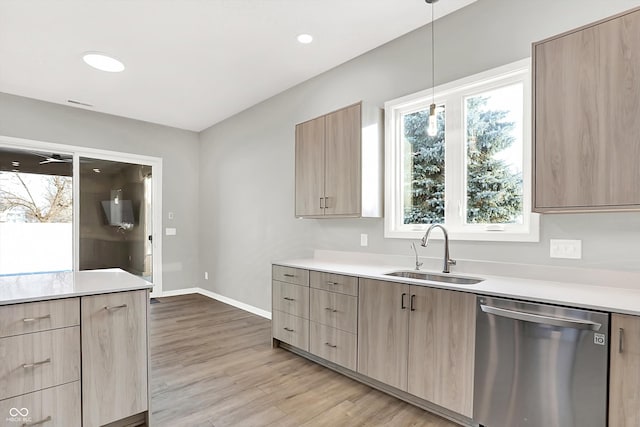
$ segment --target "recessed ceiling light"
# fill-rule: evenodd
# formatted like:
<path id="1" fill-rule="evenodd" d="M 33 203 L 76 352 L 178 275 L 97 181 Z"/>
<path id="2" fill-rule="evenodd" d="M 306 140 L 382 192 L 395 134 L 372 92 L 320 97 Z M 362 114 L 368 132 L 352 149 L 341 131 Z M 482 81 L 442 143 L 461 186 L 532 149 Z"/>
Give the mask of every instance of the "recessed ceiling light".
<path id="1" fill-rule="evenodd" d="M 116 59 L 105 54 L 97 52 L 88 52 L 83 55 L 83 61 L 92 67 L 102 71 L 111 72 L 119 72 L 123 71 L 125 67 L 123 63 Z"/>
<path id="2" fill-rule="evenodd" d="M 20 162 L 18 161 L 12 161 L 12 166 L 17 167 L 21 166 L 20 165 Z"/>
<path id="3" fill-rule="evenodd" d="M 311 35 L 307 34 L 299 34 L 297 38 L 298 41 L 303 44 L 308 44 L 312 42 L 313 41 L 313 37 Z"/>
<path id="4" fill-rule="evenodd" d="M 93 168 L 93 170 L 95 173 L 99 173 L 102 171 L 98 168 Z"/>

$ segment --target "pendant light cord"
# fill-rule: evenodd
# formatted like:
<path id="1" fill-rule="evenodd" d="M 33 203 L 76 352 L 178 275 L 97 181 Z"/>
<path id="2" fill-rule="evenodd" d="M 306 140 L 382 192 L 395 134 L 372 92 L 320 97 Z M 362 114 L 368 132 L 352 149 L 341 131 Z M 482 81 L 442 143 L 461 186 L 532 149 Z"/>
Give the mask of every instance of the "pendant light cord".
<path id="1" fill-rule="evenodd" d="M 434 27 L 435 23 L 434 18 L 434 9 L 435 1 L 431 5 L 431 44 L 432 44 L 431 48 L 432 82 L 432 103 L 435 103 L 435 48 Z"/>

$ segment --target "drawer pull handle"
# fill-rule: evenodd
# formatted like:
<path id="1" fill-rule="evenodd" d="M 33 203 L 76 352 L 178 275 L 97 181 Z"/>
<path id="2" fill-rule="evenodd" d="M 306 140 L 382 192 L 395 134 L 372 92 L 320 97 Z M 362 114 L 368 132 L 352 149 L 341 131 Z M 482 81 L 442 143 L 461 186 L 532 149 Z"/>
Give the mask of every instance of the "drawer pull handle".
<path id="1" fill-rule="evenodd" d="M 338 311 L 339 310 L 335 309 L 329 307 L 325 307 L 325 310 L 329 311 L 333 313 L 337 313 Z"/>
<path id="2" fill-rule="evenodd" d="M 341 284 L 337 282 L 327 281 L 327 284 L 330 285 L 339 285 Z"/>
<path id="3" fill-rule="evenodd" d="M 23 368 L 26 369 L 32 368 L 46 364 L 51 362 L 51 360 L 52 359 L 48 358 L 44 360 L 43 361 L 25 364 L 22 365 Z"/>
<path id="4" fill-rule="evenodd" d="M 623 328 L 619 328 L 619 346 L 618 351 L 620 354 L 624 352 L 624 330 Z"/>
<path id="5" fill-rule="evenodd" d="M 30 318 L 25 318 L 24 317 L 23 322 L 28 323 L 51 318 L 51 315 L 49 314 L 43 316 Z"/>
<path id="6" fill-rule="evenodd" d="M 286 273 L 285 272 L 284 277 L 287 277 L 292 278 L 296 276 L 292 274 L 288 274 Z"/>
<path id="7" fill-rule="evenodd" d="M 294 329 L 291 329 L 287 327 L 284 327 L 283 329 L 288 332 L 294 332 Z"/>
<path id="8" fill-rule="evenodd" d="M 325 342 L 325 345 L 332 348 L 337 348 L 337 345 L 330 344 L 329 342 Z"/>
<path id="9" fill-rule="evenodd" d="M 291 301 L 295 301 L 295 299 L 293 298 L 288 297 L 284 297 L 284 300 Z"/>
<path id="10" fill-rule="evenodd" d="M 410 298 L 410 311 L 415 311 L 415 300 L 416 296 L 414 293 Z"/>
<path id="11" fill-rule="evenodd" d="M 104 309 L 108 311 L 112 311 L 127 307 L 127 304 L 120 304 L 122 305 L 112 306 L 105 306 Z"/>
<path id="12" fill-rule="evenodd" d="M 39 421 L 27 423 L 23 423 L 22 426 L 23 427 L 30 427 L 43 424 L 49 421 L 52 421 L 52 417 L 51 416 L 47 416 L 47 417 Z"/>

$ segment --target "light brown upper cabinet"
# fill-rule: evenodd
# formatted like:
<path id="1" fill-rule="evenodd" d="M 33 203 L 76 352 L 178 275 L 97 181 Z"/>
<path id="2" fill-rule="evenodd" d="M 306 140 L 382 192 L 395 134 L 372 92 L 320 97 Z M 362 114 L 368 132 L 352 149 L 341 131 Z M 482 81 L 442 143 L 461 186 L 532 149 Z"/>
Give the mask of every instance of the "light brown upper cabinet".
<path id="1" fill-rule="evenodd" d="M 364 109 L 362 103 L 358 103 L 317 118 L 296 125 L 295 160 L 295 217 L 325 218 L 330 217 L 380 217 L 382 212 L 382 174 L 381 111 L 377 109 Z"/>
<path id="2" fill-rule="evenodd" d="M 533 210 L 539 212 L 640 210 L 640 91 L 640 7 L 564 34 L 533 44 L 534 94 L 534 177 Z"/>

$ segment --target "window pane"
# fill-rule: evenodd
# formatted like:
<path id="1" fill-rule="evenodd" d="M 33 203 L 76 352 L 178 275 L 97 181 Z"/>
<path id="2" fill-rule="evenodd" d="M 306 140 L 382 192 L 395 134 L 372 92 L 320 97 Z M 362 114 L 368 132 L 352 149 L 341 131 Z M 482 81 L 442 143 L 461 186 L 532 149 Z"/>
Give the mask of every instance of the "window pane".
<path id="1" fill-rule="evenodd" d="M 444 107 L 440 106 L 437 114 L 438 130 L 435 137 L 427 136 L 428 116 L 429 110 L 427 109 L 402 116 L 403 134 L 403 145 L 402 149 L 403 163 L 403 206 L 404 224 L 444 223 L 445 169 L 445 116 Z"/>
<path id="2" fill-rule="evenodd" d="M 72 215 L 72 156 L 47 153 L 41 153 L 16 150 L 0 149 L 0 275 L 72 270 Z"/>
<path id="3" fill-rule="evenodd" d="M 523 135 L 523 84 L 519 83 L 482 93 L 465 99 L 467 167 L 466 179 L 467 187 L 467 200 L 466 219 L 467 223 L 523 223 L 523 181 L 522 177 Z"/>

